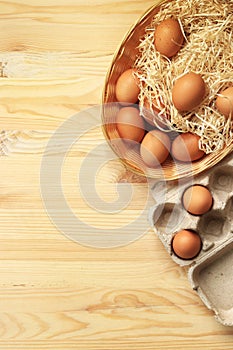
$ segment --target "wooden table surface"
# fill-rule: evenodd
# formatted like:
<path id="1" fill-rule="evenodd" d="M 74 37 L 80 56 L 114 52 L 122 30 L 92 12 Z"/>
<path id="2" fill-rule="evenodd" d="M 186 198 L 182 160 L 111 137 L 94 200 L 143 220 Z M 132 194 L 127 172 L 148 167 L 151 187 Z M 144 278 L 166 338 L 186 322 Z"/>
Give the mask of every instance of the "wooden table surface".
<path id="1" fill-rule="evenodd" d="M 140 16 L 153 4 L 152 0 L 118 0 L 0 0 L 0 60 L 1 64 L 0 93 L 1 137 L 0 218 L 0 349 L 49 350 L 94 349 L 107 350 L 216 349 L 233 349 L 233 328 L 223 326 L 216 322 L 211 311 L 207 310 L 195 292 L 191 290 L 185 271 L 173 262 L 151 229 L 139 239 L 123 246 L 106 249 L 85 246 L 66 237 L 55 225 L 47 213 L 41 195 L 40 173 L 42 159 L 46 157 L 53 162 L 55 157 L 63 157 L 58 141 L 51 153 L 44 155 L 46 145 L 55 130 L 79 111 L 100 103 L 106 73 L 115 51 L 124 35 Z M 112 228 L 122 229 L 127 223 L 136 220 L 145 205 L 148 192 L 148 183 L 129 173 L 117 159 L 102 165 L 97 177 L 99 195 L 105 201 L 114 201 L 117 196 L 116 183 L 132 182 L 133 196 L 128 206 L 120 212 L 111 215 L 98 212 L 87 205 L 81 196 L 77 176 L 82 161 L 89 151 L 104 141 L 101 129 L 97 127 L 88 132 L 67 151 L 62 170 L 62 184 L 67 202 L 76 215 L 93 227 L 101 228 L 105 232 Z M 60 141 L 69 140 L 69 134 L 60 134 Z M 57 203 L 53 197 L 55 208 Z M 51 180 L 48 175 L 48 185 Z"/>

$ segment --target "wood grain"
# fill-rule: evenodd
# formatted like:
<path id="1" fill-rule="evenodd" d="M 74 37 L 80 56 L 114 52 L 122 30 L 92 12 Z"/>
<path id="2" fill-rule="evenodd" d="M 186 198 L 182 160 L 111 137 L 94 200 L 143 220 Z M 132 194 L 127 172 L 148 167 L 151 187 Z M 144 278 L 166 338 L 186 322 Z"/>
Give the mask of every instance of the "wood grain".
<path id="1" fill-rule="evenodd" d="M 65 156 L 62 171 L 62 181 L 65 197 L 75 214 L 85 222 L 106 231 L 111 228 L 117 228 L 120 232 L 127 223 L 139 217 L 148 200 L 149 188 L 147 181 L 127 171 L 117 158 L 103 164 L 96 176 L 96 188 L 100 197 L 107 202 L 116 201 L 118 194 L 117 185 L 128 182 L 132 184 L 133 195 L 127 206 L 119 213 L 112 214 L 100 213 L 87 205 L 82 197 L 77 176 L 88 153 L 105 142 L 100 126 L 90 130 L 73 144 L 71 149 L 64 154 L 64 147 L 77 131 L 61 132 L 52 148 L 46 149 L 47 144 L 55 131 L 69 118 L 86 108 L 100 103 L 105 76 L 117 47 L 125 34 L 133 24 L 154 2 L 150 1 L 80 0 L 0 0 L 0 112 L 1 118 L 0 151 L 1 156 L 0 195 L 0 349 L 23 350 L 103 350 L 206 349 L 217 350 L 232 349 L 233 339 L 233 329 L 217 323 L 189 285 L 185 270 L 176 265 L 165 251 L 161 243 L 148 226 L 142 237 L 126 245 L 109 249 L 99 249 L 74 242 L 60 232 L 49 217 L 42 199 L 40 178 L 41 166 L 44 156 L 52 164 Z M 52 179 L 48 176 L 48 184 L 53 186 Z M 52 199 L 56 205 L 55 191 Z"/>

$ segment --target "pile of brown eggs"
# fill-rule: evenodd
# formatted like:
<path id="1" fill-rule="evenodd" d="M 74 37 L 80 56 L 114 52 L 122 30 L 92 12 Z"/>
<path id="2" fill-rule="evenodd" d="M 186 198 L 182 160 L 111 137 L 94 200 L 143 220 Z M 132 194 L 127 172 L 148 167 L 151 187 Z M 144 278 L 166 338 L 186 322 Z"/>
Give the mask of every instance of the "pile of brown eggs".
<path id="1" fill-rule="evenodd" d="M 133 68 L 130 68 L 121 74 L 116 83 L 116 99 L 120 103 L 121 107 L 116 118 L 116 127 L 121 138 L 127 142 L 133 142 L 140 143 L 140 154 L 143 161 L 148 167 L 155 167 L 164 162 L 171 153 L 173 159 L 182 162 L 192 162 L 202 158 L 205 153 L 199 149 L 200 136 L 188 132 L 179 134 L 175 139 L 170 138 L 170 133 L 164 116 L 164 123 L 157 117 L 161 107 L 156 108 L 156 101 L 153 101 L 153 113 L 149 107 L 149 103 L 144 105 L 145 112 L 141 115 L 138 104 L 138 97 L 140 93 L 139 85 Z M 201 75 L 194 72 L 189 72 L 176 79 L 172 89 L 172 101 L 176 109 L 180 112 L 185 112 L 190 111 L 200 105 L 204 98 L 206 93 L 206 84 Z M 179 51 L 184 42 L 184 37 L 178 20 L 171 18 L 163 20 L 157 27 L 154 36 L 154 43 L 156 50 L 166 57 L 170 59 Z M 220 93 L 216 99 L 216 107 L 220 113 L 227 117 L 233 114 L 233 85 Z M 154 122 L 156 119 L 156 126 Z"/>

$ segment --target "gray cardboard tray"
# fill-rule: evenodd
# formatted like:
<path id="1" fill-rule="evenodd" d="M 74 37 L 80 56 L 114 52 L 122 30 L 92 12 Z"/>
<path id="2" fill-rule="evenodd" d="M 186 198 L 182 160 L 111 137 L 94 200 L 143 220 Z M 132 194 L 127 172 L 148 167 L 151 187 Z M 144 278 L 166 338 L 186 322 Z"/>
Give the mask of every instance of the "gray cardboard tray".
<path id="1" fill-rule="evenodd" d="M 173 260 L 181 266 L 189 266 L 188 277 L 192 287 L 198 294 L 206 306 L 210 309 L 214 311 L 216 319 L 223 324 L 227 326 L 233 326 L 233 154 L 230 155 L 213 168 L 202 174 L 194 178 L 185 179 L 177 183 L 169 183 L 165 186 L 163 182 L 159 181 L 153 184 L 152 189 L 152 194 L 155 200 L 155 205 L 149 209 L 149 222 L 160 239 Z M 213 198 L 213 205 L 210 211 L 201 216 L 194 216 L 188 213 L 182 206 L 182 196 L 185 189 L 194 184 L 201 184 L 207 187 L 211 191 Z M 174 234 L 183 229 L 191 229 L 199 233 L 202 240 L 202 248 L 199 254 L 194 259 L 184 260 L 175 255 L 172 249 L 172 241 Z"/>

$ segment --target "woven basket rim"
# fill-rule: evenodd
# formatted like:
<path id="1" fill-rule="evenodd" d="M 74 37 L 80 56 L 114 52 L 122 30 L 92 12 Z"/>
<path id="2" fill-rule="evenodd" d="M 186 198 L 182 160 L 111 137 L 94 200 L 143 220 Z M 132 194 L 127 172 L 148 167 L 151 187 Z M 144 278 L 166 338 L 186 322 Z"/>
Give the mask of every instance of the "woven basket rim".
<path id="1" fill-rule="evenodd" d="M 129 37 L 130 33 L 132 33 L 136 26 L 140 24 L 143 20 L 147 18 L 147 16 L 163 3 L 164 3 L 170 0 L 157 0 L 157 3 L 151 6 L 135 23 L 131 25 L 129 29 L 123 37 L 122 41 L 120 43 L 116 49 L 113 56 L 110 66 L 108 69 L 105 79 L 104 84 L 104 89 L 102 93 L 102 102 L 104 105 L 105 101 L 105 94 L 106 88 L 114 63 L 116 60 L 121 49 L 127 41 L 128 37 Z"/>

